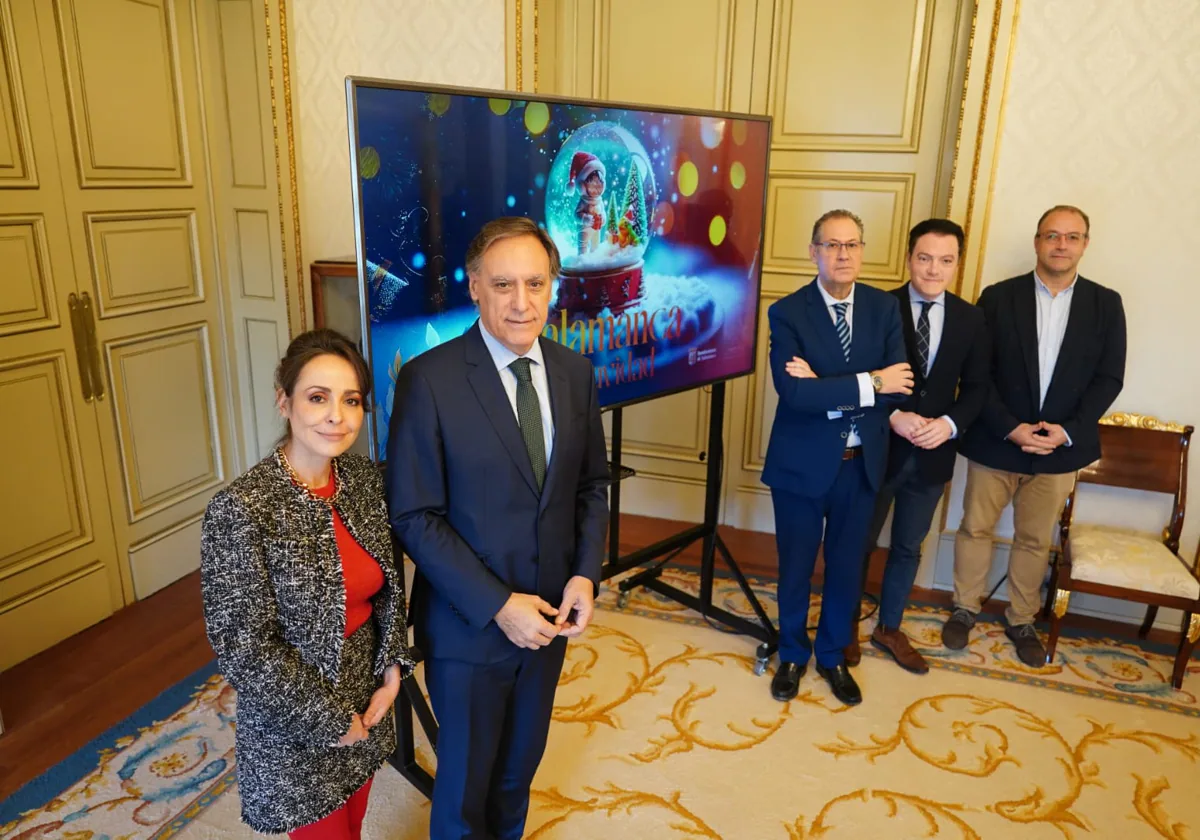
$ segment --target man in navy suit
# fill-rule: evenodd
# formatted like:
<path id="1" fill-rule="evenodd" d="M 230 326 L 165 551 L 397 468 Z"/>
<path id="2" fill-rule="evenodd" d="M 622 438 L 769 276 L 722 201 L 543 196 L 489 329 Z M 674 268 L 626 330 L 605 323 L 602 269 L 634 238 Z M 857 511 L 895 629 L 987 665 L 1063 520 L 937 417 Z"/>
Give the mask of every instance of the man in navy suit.
<path id="1" fill-rule="evenodd" d="M 430 350 L 403 366 L 397 381 L 387 450 L 390 516 L 397 538 L 418 569 L 410 609 L 417 643 L 426 654 L 426 682 L 440 730 L 430 829 L 431 840 L 468 838 L 518 840 L 523 834 L 532 779 L 544 752 L 556 688 L 568 638 L 582 634 L 591 619 L 605 543 L 609 471 L 592 365 L 585 357 L 540 336 L 547 319 L 551 285 L 560 267 L 554 242 L 529 219 L 515 216 L 486 224 L 465 255 L 472 297 L 479 307 L 479 321 L 462 336 Z"/>
<path id="2" fill-rule="evenodd" d="M 990 390 L 990 360 L 987 325 L 982 311 L 945 289 L 956 276 L 965 234 L 957 223 L 944 219 L 926 219 L 910 231 L 908 247 L 909 282 L 893 292 L 899 303 L 909 361 L 914 367 L 914 393 L 890 414 L 891 435 L 885 485 L 877 497 L 864 558 L 865 569 L 894 501 L 890 545 L 880 596 L 879 620 L 871 636 L 872 645 L 890 655 L 903 669 L 920 674 L 928 672 L 928 664 L 900 628 L 919 565 L 921 546 L 930 529 L 934 512 L 954 469 L 959 441 L 978 417 Z M 851 667 L 859 663 L 860 651 L 856 632 L 844 656 Z"/>
<path id="3" fill-rule="evenodd" d="M 862 220 L 847 210 L 834 210 L 823 215 L 814 225 L 809 252 L 819 271 L 816 280 L 769 307 L 770 367 L 779 402 L 769 442 L 762 479 L 772 492 L 779 559 L 780 664 L 771 684 L 772 696 L 783 702 L 795 697 L 809 658 L 815 653 L 818 673 L 828 681 L 835 696 L 848 706 L 861 702 L 861 691 L 844 663 L 843 650 L 848 645 L 861 587 L 862 557 L 875 496 L 883 481 L 888 446 L 888 414 L 913 388 L 896 297 L 856 282 L 861 269 L 864 244 Z M 822 607 L 814 649 L 807 632 L 811 577 L 824 535 L 824 577 Z"/>

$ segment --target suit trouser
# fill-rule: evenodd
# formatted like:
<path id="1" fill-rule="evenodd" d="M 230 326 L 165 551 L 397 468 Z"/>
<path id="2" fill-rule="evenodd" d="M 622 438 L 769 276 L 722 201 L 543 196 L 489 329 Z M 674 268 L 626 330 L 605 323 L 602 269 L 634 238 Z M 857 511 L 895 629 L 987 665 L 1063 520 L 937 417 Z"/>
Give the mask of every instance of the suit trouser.
<path id="1" fill-rule="evenodd" d="M 1005 507 L 1012 501 L 1014 514 L 1014 537 L 1008 568 L 1008 591 L 1010 605 L 1006 611 L 1006 620 L 1013 626 L 1033 623 L 1041 605 L 1040 590 L 1048 568 L 1053 530 L 1075 481 L 1076 473 L 1033 475 L 996 470 L 969 461 L 962 522 L 956 536 L 954 571 L 954 605 L 976 613 L 980 612 L 992 560 L 994 529 Z"/>
<path id="2" fill-rule="evenodd" d="M 544 648 L 535 651 L 514 647 L 514 654 L 497 663 L 478 664 L 435 658 L 426 661 L 426 679 L 432 705 L 439 727 L 436 770 L 430 821 L 430 840 L 521 840 L 529 805 L 530 787 L 546 746 L 555 691 L 564 660 L 567 638 L 560 637 Z"/>
<path id="3" fill-rule="evenodd" d="M 858 605 L 862 574 L 862 555 L 873 509 L 874 491 L 867 478 L 862 457 L 842 462 L 832 487 L 824 495 L 812 497 L 772 488 L 779 559 L 778 597 L 780 626 L 779 661 L 804 665 L 815 654 L 818 663 L 827 668 L 835 667 L 843 662 L 842 650 L 849 644 L 853 617 Z M 824 576 L 821 613 L 814 647 L 807 630 L 812 574 L 824 530 Z"/>
<path id="4" fill-rule="evenodd" d="M 939 483 L 930 484 L 921 477 L 915 452 L 909 454 L 898 471 L 885 484 L 876 498 L 873 518 L 868 534 L 864 564 L 865 569 L 871 552 L 877 544 L 893 501 L 894 507 L 889 550 L 881 589 L 879 621 L 885 628 L 894 630 L 900 627 L 920 563 L 921 546 L 930 529 L 932 518 L 946 485 Z"/>

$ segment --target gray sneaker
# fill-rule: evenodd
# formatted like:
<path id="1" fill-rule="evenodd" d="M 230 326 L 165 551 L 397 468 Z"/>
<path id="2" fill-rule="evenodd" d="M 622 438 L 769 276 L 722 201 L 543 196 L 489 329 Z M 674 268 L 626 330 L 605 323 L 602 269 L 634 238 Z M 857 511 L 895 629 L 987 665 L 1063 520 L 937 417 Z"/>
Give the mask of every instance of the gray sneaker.
<path id="1" fill-rule="evenodd" d="M 1046 652 L 1040 640 L 1033 623 L 1006 627 L 1006 635 L 1014 644 L 1017 655 L 1021 662 L 1032 668 L 1042 668 L 1046 663 Z"/>
<path id="2" fill-rule="evenodd" d="M 942 640 L 945 647 L 955 650 L 962 650 L 968 643 L 970 629 L 974 626 L 976 619 L 975 615 L 964 608 L 956 608 L 949 619 L 944 624 L 942 630 Z"/>

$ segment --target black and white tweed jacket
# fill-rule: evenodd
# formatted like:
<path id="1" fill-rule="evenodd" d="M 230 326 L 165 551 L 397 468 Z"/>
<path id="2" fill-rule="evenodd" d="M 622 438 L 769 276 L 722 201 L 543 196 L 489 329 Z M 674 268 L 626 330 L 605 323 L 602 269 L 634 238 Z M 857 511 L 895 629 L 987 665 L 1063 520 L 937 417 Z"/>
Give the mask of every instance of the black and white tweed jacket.
<path id="1" fill-rule="evenodd" d="M 346 618 L 344 584 L 330 506 L 293 484 L 277 449 L 212 498 L 202 528 L 202 585 L 208 638 L 218 657 L 220 672 L 238 693 L 239 756 L 252 753 L 255 743 L 242 743 L 243 735 L 261 740 L 266 747 L 303 744 L 310 748 L 332 747 L 351 726 L 353 711 L 339 690 Z M 339 483 L 332 502 L 350 533 L 381 566 L 386 581 L 372 602 L 378 640 L 372 662 L 375 679 L 391 664 L 399 664 L 404 677 L 414 668 L 407 645 L 403 581 L 396 567 L 381 475 L 371 460 L 349 453 L 336 459 Z"/>

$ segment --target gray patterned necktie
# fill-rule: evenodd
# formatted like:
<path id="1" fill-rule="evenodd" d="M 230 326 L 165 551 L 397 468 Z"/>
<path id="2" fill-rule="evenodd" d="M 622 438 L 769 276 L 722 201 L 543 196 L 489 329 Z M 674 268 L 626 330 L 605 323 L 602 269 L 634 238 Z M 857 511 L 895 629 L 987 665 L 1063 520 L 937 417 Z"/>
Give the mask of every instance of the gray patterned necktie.
<path id="1" fill-rule="evenodd" d="M 518 358 L 509 365 L 517 380 L 516 404 L 519 426 L 530 460 L 539 491 L 542 489 L 547 469 L 545 445 L 540 403 L 535 389 L 532 383 L 531 362 L 528 358 Z"/>
<path id="2" fill-rule="evenodd" d="M 849 305 L 848 301 L 832 305 L 836 315 L 835 328 L 843 349 L 844 357 L 846 362 L 850 362 L 851 346 L 851 331 L 846 316 Z M 850 434 L 857 434 L 856 424 L 851 419 Z"/>
<path id="3" fill-rule="evenodd" d="M 929 366 L 929 357 L 931 341 L 931 331 L 929 314 L 934 302 L 924 301 L 921 305 L 921 310 L 916 328 L 916 338 L 918 357 L 922 374 L 928 376 Z"/>

